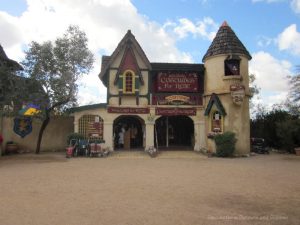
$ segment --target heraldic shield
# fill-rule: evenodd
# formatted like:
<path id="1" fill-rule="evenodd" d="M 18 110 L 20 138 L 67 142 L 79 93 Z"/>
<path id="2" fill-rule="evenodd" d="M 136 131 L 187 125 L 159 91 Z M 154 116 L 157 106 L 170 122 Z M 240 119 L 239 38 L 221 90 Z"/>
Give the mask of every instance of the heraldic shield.
<path id="1" fill-rule="evenodd" d="M 23 138 L 27 135 L 31 133 L 32 131 L 32 118 L 30 117 L 24 117 L 20 118 L 15 118 L 14 121 L 14 129 L 13 129 L 15 133 Z"/>

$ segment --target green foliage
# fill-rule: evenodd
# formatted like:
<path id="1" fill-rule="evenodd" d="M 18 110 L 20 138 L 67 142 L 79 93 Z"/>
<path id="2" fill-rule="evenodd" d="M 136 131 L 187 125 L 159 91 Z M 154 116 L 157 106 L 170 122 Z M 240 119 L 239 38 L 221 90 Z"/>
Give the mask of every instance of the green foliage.
<path id="1" fill-rule="evenodd" d="M 253 110 L 254 108 L 254 104 L 252 100 L 254 96 L 259 94 L 260 90 L 260 88 L 254 83 L 256 79 L 255 74 L 249 74 L 249 81 L 250 97 L 250 109 Z"/>
<path id="2" fill-rule="evenodd" d="M 21 63 L 24 67 L 24 75 L 37 81 L 45 91 L 47 96 L 48 102 L 40 102 L 40 104 L 44 109 L 49 108 L 54 105 L 56 105 L 56 112 L 60 112 L 69 106 L 73 106 L 76 105 L 76 96 L 78 88 L 76 82 L 81 75 L 86 74 L 91 70 L 94 60 L 94 56 L 88 48 L 88 41 L 85 33 L 79 30 L 78 26 L 70 26 L 62 38 L 57 38 L 54 43 L 48 41 L 41 44 L 33 41 L 26 52 L 25 60 Z"/>
<path id="3" fill-rule="evenodd" d="M 80 139 L 84 139 L 84 136 L 81 134 L 74 132 L 76 133 L 70 133 L 67 137 L 67 144 L 71 143 L 70 142 L 70 140 L 74 139 L 79 140 Z"/>
<path id="4" fill-rule="evenodd" d="M 81 75 L 86 74 L 91 70 L 94 60 L 94 56 L 88 48 L 88 41 L 85 33 L 79 30 L 78 26 L 69 26 L 69 27 L 65 34 L 61 38 L 57 38 L 54 43 L 49 41 L 41 44 L 32 41 L 29 48 L 25 53 L 25 59 L 22 63 L 24 67 L 24 76 L 29 77 L 38 82 L 45 92 L 47 101 L 34 102 L 42 108 L 42 116 L 43 122 L 40 129 L 37 142 L 36 153 L 39 154 L 43 133 L 50 121 L 50 115 L 54 113 L 56 114 L 64 112 L 69 107 L 77 105 L 76 96 L 78 89 L 76 82 Z"/>
<path id="5" fill-rule="evenodd" d="M 293 153 L 295 147 L 300 146 L 300 120 L 298 119 L 294 119 L 290 118 L 287 120 L 282 122 L 276 123 L 276 133 L 278 137 L 282 148 L 289 152 Z"/>
<path id="6" fill-rule="evenodd" d="M 223 134 L 219 134 L 214 137 L 214 140 L 216 144 L 216 153 L 218 157 L 231 157 L 233 154 L 235 150 L 235 144 L 236 142 L 235 133 L 231 132 L 224 132 Z"/>
<path id="7" fill-rule="evenodd" d="M 296 104 L 300 104 L 300 74 L 299 74 L 289 77 L 290 88 L 289 92 L 289 96 L 294 103 Z M 298 66 L 298 70 L 300 73 L 300 66 Z"/>
<path id="8" fill-rule="evenodd" d="M 300 120 L 298 116 L 293 113 L 288 112 L 281 109 L 274 107 L 272 111 L 268 112 L 263 110 L 260 114 L 257 114 L 255 119 L 251 121 L 251 137 L 264 138 L 268 146 L 278 149 L 284 149 L 292 153 L 294 146 L 300 146 Z"/>
<path id="9" fill-rule="evenodd" d="M 256 79 L 255 74 L 249 74 L 249 81 L 251 96 L 251 98 L 255 95 L 259 94 L 260 90 L 260 88 L 255 84 L 254 83 Z"/>
<path id="10" fill-rule="evenodd" d="M 0 110 L 2 114 L 6 115 L 13 114 L 19 109 L 22 104 L 22 103 L 21 99 L 26 96 L 27 91 L 25 89 L 25 83 L 23 78 L 17 76 L 17 72 L 6 64 L 5 62 L 2 62 L 2 66 L 0 61 Z"/>
<path id="11" fill-rule="evenodd" d="M 251 137 L 264 138 L 268 146 L 276 148 L 280 148 L 281 144 L 276 132 L 277 123 L 283 122 L 287 120 L 289 116 L 289 113 L 283 110 L 278 109 L 274 109 L 270 112 L 266 111 L 262 111 L 261 113 L 257 115 L 255 119 L 251 121 Z"/>

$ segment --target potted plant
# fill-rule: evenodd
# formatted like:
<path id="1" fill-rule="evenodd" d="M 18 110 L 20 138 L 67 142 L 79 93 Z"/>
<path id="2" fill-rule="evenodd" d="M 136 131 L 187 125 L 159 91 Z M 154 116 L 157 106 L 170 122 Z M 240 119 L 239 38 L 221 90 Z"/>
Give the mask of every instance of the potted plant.
<path id="1" fill-rule="evenodd" d="M 8 141 L 6 144 L 5 151 L 6 154 L 15 153 L 17 153 L 18 149 L 19 149 L 18 144 L 12 141 Z"/>

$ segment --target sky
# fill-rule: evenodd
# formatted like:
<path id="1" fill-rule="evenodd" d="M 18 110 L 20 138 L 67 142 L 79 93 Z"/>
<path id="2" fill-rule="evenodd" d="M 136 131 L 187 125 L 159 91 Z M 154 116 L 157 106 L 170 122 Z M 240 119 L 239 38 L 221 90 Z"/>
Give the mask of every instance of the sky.
<path id="1" fill-rule="evenodd" d="M 94 53 L 96 58 L 93 69 L 89 74 L 82 77 L 79 82 L 80 86 L 78 100 L 80 105 L 106 102 L 106 89 L 98 78 L 101 66 L 101 55 L 111 55 L 126 32 L 130 29 L 145 52 L 150 62 L 203 63 L 202 59 L 221 24 L 226 21 L 249 51 L 252 56 L 249 66 L 249 73 L 256 76 L 255 84 L 260 88 L 260 94 L 254 98 L 254 102 L 269 107 L 274 104 L 278 104 L 286 100 L 289 87 L 286 76 L 294 76 L 297 72 L 296 66 L 300 64 L 300 0 L 0 0 L 0 42 L 9 58 L 21 62 L 24 58 L 24 51 L 31 41 L 41 42 L 55 39 L 63 34 L 69 25 L 77 25 L 86 33 L 89 40 L 89 48 Z"/>

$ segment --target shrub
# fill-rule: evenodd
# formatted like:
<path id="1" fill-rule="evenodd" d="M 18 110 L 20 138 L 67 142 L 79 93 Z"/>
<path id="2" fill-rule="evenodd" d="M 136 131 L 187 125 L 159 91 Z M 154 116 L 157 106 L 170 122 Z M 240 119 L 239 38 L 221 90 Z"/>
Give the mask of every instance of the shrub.
<path id="1" fill-rule="evenodd" d="M 67 137 L 67 144 L 69 144 L 71 139 L 78 139 L 76 140 L 80 139 L 84 139 L 84 136 L 82 134 L 76 133 L 70 133 Z"/>
<path id="2" fill-rule="evenodd" d="M 299 132 L 300 134 L 300 119 L 294 120 L 290 119 L 283 122 L 277 123 L 276 124 L 276 132 L 278 136 L 279 140 L 281 144 L 282 148 L 291 153 L 295 153 L 294 150 L 294 148 L 298 146 L 300 143 Z"/>
<path id="3" fill-rule="evenodd" d="M 216 144 L 216 155 L 219 157 L 228 157 L 232 156 L 234 151 L 235 151 L 235 144 L 236 142 L 235 133 L 231 132 L 224 132 L 223 134 L 219 134 L 214 137 L 214 140 Z"/>

